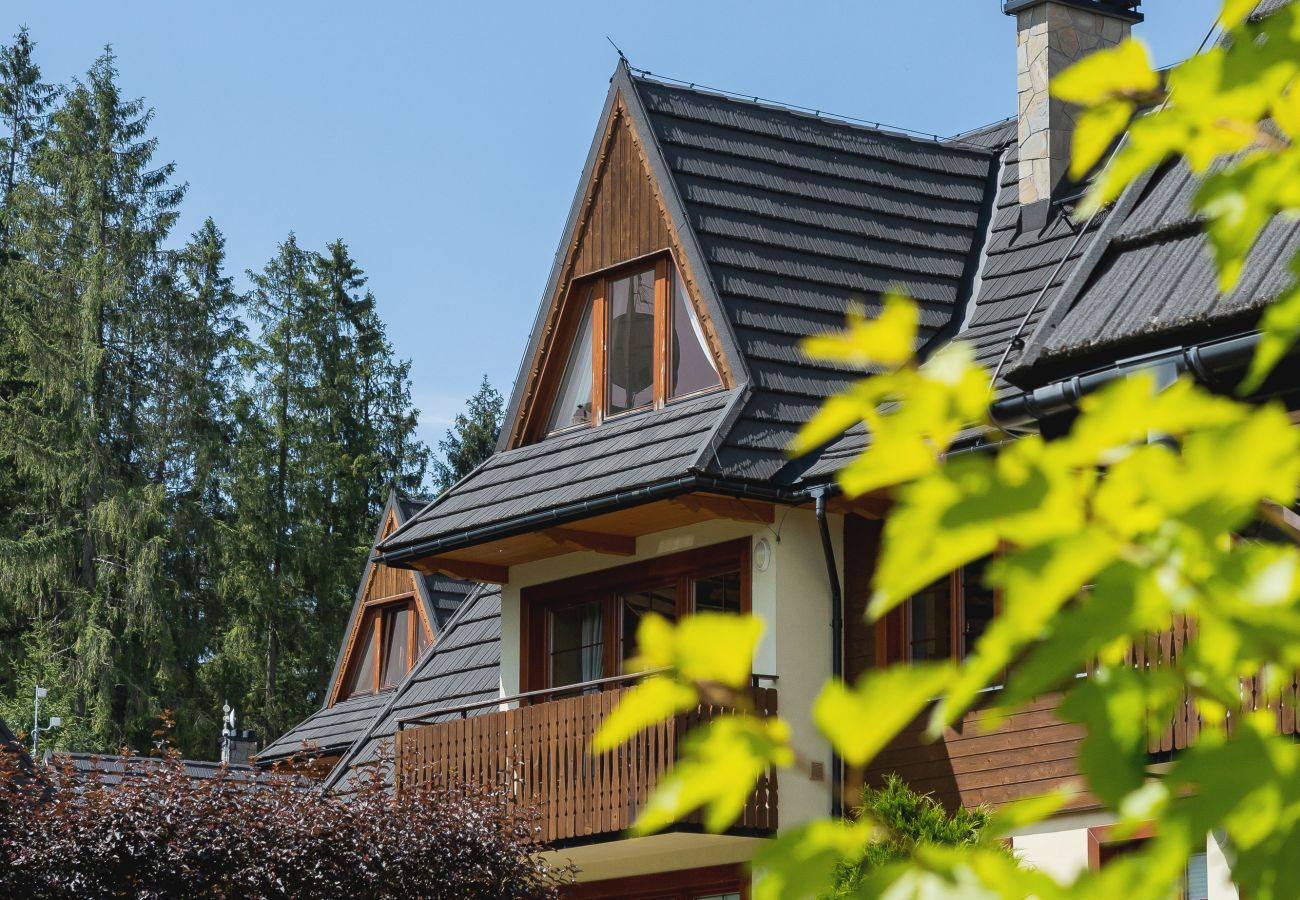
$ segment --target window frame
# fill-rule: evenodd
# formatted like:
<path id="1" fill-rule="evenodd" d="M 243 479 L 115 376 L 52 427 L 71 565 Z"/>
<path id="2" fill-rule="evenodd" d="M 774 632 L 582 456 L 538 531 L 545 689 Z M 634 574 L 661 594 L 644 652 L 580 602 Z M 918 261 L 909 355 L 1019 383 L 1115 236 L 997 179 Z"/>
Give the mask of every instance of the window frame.
<path id="1" fill-rule="evenodd" d="M 597 600 L 602 603 L 603 677 L 621 675 L 622 611 L 618 598 L 621 593 L 671 583 L 677 588 L 676 614 L 679 618 L 692 612 L 695 603 L 693 581 L 731 572 L 739 573 L 740 613 L 751 611 L 752 572 L 750 562 L 751 538 L 742 538 L 528 587 L 521 589 L 520 668 L 521 692 L 548 691 L 558 695 L 571 687 L 550 685 L 551 613 Z"/>
<path id="2" fill-rule="evenodd" d="M 876 631 L 876 657 L 879 667 L 904 662 L 913 663 L 911 632 L 912 623 L 911 596 L 880 621 Z M 966 658 L 965 643 L 967 582 L 965 576 L 968 566 L 963 566 L 945 576 L 948 582 L 949 628 L 949 656 L 944 658 L 959 662 Z M 1002 591 L 998 588 L 993 588 L 993 615 L 995 619 L 1002 612 Z"/>
<path id="3" fill-rule="evenodd" d="M 1089 869 L 1094 872 L 1100 871 L 1110 861 L 1156 838 L 1159 832 L 1158 824 L 1152 821 L 1139 824 L 1132 832 L 1119 836 L 1119 825 L 1105 825 L 1089 827 L 1087 831 Z M 1189 866 L 1185 864 L 1183 868 L 1183 881 L 1176 900 L 1187 900 Z M 1207 847 L 1202 847 L 1201 851 L 1194 851 L 1193 855 L 1207 855 Z"/>
<path id="4" fill-rule="evenodd" d="M 530 442 L 573 433 L 654 409 L 658 409 L 726 388 L 722 367 L 705 333 L 703 350 L 708 354 L 719 383 L 676 397 L 671 397 L 671 343 L 673 335 L 674 291 L 678 280 L 687 292 L 686 304 L 694 305 L 671 252 L 657 251 L 575 279 L 566 290 L 566 300 L 561 322 L 548 355 L 561 357 L 555 363 L 545 365 L 540 377 L 543 388 L 538 394 L 535 421 L 528 430 Z M 650 403 L 615 413 L 609 413 L 608 383 L 609 319 L 609 287 L 613 282 L 651 270 L 654 272 L 652 398 Z M 580 330 L 588 295 L 592 312 L 592 366 L 591 417 L 589 422 L 547 430 Z"/>
<path id="5" fill-rule="evenodd" d="M 426 650 L 433 642 L 433 635 L 424 620 L 416 592 L 412 591 L 365 602 L 359 611 L 355 633 L 359 636 L 364 635 L 371 622 L 375 625 L 371 637 L 374 663 L 370 690 L 351 690 L 352 683 L 357 674 L 357 669 L 364 655 L 358 642 L 349 647 L 348 664 L 340 683 L 341 687 L 336 702 L 363 696 L 372 696 L 397 688 L 382 686 L 386 642 L 384 632 L 385 612 L 404 606 L 408 610 L 407 625 L 407 655 L 408 665 L 403 680 L 418 664 L 416 628 L 424 633 Z"/>

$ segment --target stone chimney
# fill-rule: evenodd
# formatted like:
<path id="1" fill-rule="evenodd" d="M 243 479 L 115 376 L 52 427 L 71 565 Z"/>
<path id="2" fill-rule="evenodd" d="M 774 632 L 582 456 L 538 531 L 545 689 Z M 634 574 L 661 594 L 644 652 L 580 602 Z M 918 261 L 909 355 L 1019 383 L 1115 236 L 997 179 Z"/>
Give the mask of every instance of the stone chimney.
<path id="1" fill-rule="evenodd" d="M 247 765 L 258 750 L 258 739 L 254 732 L 247 730 L 237 730 L 236 725 L 235 711 L 226 703 L 223 707 L 223 727 L 221 741 L 221 763 L 229 765 Z"/>
<path id="2" fill-rule="evenodd" d="M 1017 74 L 1019 141 L 1019 192 L 1023 221 L 1027 226 L 1046 222 L 1049 201 L 1068 169 L 1071 142 L 1074 125 L 1073 109 L 1049 95 L 1049 82 L 1064 69 L 1093 52 L 1115 46 L 1130 35 L 1131 26 L 1144 18 L 1137 10 L 1141 0 L 1004 0 L 1004 11 L 1017 19 Z"/>

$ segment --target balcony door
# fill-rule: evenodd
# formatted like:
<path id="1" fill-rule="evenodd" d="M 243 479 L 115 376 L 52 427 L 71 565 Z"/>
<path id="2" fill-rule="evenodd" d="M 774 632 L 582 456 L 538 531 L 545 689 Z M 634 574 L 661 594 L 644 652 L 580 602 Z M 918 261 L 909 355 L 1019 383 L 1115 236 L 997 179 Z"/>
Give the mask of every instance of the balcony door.
<path id="1" fill-rule="evenodd" d="M 750 610 L 749 541 L 744 539 L 528 588 L 522 592 L 524 619 L 521 654 L 524 691 L 556 689 L 555 696 L 601 690 L 603 681 L 625 673 L 626 663 L 637 656 L 636 634 L 644 617 L 653 613 L 673 621 L 697 611 L 740 613 Z"/>

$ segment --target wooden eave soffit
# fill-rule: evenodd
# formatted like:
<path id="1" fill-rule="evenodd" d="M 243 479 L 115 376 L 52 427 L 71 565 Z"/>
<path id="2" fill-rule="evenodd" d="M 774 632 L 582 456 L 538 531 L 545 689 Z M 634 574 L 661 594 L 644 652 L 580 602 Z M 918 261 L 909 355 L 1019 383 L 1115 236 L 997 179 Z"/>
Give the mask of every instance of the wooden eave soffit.
<path id="1" fill-rule="evenodd" d="M 413 561 L 411 565 L 417 570 L 426 575 L 441 574 L 456 578 L 493 584 L 504 584 L 508 582 L 508 567 L 504 566 L 433 556 Z"/>

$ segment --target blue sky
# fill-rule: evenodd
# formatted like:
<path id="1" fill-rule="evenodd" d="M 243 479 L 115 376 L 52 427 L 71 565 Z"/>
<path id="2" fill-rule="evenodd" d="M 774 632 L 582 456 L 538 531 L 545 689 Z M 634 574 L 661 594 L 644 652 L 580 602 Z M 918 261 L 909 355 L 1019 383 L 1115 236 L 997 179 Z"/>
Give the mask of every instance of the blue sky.
<path id="1" fill-rule="evenodd" d="M 636 66 L 699 84 L 946 135 L 1014 114 L 1014 27 L 997 0 L 662 2 L 445 3 L 278 0 L 215 3 L 78 0 L 7 0 L 0 24 L 8 34 L 28 24 L 47 80 L 63 81 L 85 70 L 106 42 L 114 45 L 125 91 L 155 107 L 160 158 L 174 160 L 189 191 L 177 237 L 185 236 L 211 214 L 227 236 L 232 272 L 261 267 L 290 229 L 309 247 L 342 236 L 365 269 L 398 353 L 413 360 L 414 398 L 422 413 L 422 437 L 436 441 L 484 373 L 508 395 L 616 61 L 608 35 Z M 1146 0 L 1140 33 L 1162 65 L 1194 52 L 1217 11 L 1217 0 Z"/>

